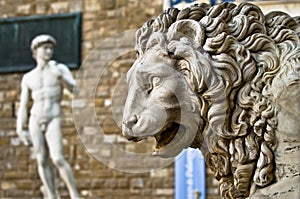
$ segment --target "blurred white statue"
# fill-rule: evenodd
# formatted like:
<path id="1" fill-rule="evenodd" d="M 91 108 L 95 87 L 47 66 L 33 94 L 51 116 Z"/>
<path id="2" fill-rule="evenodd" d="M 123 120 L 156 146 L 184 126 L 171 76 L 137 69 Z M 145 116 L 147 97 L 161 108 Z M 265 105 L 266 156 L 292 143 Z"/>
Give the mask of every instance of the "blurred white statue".
<path id="1" fill-rule="evenodd" d="M 32 53 L 37 65 L 34 69 L 24 75 L 22 80 L 21 87 L 20 108 L 19 106 L 17 121 L 17 133 L 22 141 L 26 145 L 33 145 L 36 153 L 38 168 L 38 172 L 43 185 L 42 189 L 47 199 L 52 199 L 59 198 L 58 192 L 55 183 L 56 178 L 54 164 L 58 170 L 61 177 L 66 184 L 71 198 L 78 199 L 79 195 L 77 191 L 74 177 L 71 168 L 63 156 L 62 151 L 61 114 L 61 109 L 60 104 L 62 97 L 62 92 L 64 87 L 71 91 L 76 90 L 76 83 L 68 67 L 51 59 L 53 54 L 56 41 L 51 35 L 39 35 L 32 40 L 31 47 Z M 29 134 L 23 128 L 27 120 L 27 106 L 30 95 L 33 100 L 33 104 L 30 112 L 29 125 L 28 124 Z"/>

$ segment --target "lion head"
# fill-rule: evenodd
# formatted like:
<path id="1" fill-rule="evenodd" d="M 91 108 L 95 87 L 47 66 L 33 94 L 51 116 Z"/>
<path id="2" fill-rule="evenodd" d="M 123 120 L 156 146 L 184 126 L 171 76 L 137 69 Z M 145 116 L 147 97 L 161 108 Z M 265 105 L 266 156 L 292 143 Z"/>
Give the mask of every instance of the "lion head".
<path id="1" fill-rule="evenodd" d="M 264 187 L 274 181 L 274 156 L 273 152 L 276 147 L 275 131 L 277 122 L 273 105 L 272 81 L 283 65 L 296 53 L 299 43 L 298 32 L 298 23 L 285 13 L 277 12 L 264 16 L 260 9 L 252 4 L 244 3 L 237 6 L 230 3 L 224 3 L 211 7 L 206 4 L 195 5 L 181 11 L 172 8 L 167 10 L 156 18 L 145 23 L 136 33 L 136 41 L 137 59 L 127 74 L 128 94 L 124 110 L 122 130 L 124 136 L 129 140 L 137 141 L 150 137 L 155 137 L 156 141 L 153 154 L 165 157 L 172 157 L 177 155 L 185 148 L 190 147 L 199 148 L 205 155 L 207 165 L 211 168 L 219 182 L 220 191 L 222 196 L 228 198 L 248 197 L 251 186 Z"/>
<path id="2" fill-rule="evenodd" d="M 155 33 L 150 36 L 146 45 L 147 51 L 140 52 L 137 59 L 127 74 L 128 85 L 129 89 L 126 105 L 124 111 L 123 133 L 127 139 L 137 141 L 147 137 L 152 136 L 156 138 L 157 144 L 154 149 L 153 154 L 165 157 L 170 157 L 175 156 L 181 152 L 183 148 L 189 147 L 194 140 L 199 127 L 203 127 L 203 121 L 199 116 L 199 110 L 200 104 L 189 79 L 191 75 L 188 69 L 189 63 L 186 61 L 173 58 L 166 49 L 167 41 L 162 33 Z"/>

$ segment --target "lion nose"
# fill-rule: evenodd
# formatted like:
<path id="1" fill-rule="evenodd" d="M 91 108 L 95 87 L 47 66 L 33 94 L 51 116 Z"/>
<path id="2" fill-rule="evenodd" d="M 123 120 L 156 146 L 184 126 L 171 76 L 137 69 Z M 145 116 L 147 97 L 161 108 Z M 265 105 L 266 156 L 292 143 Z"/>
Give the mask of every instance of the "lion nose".
<path id="1" fill-rule="evenodd" d="M 131 116 L 126 122 L 125 120 L 125 123 L 126 127 L 131 130 L 134 125 L 136 124 L 138 120 L 136 115 Z"/>
<path id="2" fill-rule="evenodd" d="M 122 133 L 123 135 L 127 140 L 137 142 L 143 139 L 143 137 L 136 137 L 133 135 L 132 128 L 138 121 L 137 116 L 135 115 L 132 116 L 128 118 L 130 119 L 124 121 L 123 124 L 125 127 L 124 129 L 122 126 Z"/>

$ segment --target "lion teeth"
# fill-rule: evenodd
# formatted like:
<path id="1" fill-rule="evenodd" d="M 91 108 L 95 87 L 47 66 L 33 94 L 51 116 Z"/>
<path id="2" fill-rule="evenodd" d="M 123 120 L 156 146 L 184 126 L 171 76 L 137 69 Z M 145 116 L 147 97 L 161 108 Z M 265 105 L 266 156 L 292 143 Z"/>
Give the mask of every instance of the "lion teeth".
<path id="1" fill-rule="evenodd" d="M 152 154 L 154 156 L 158 156 L 159 154 L 159 150 L 157 149 L 153 149 Z"/>

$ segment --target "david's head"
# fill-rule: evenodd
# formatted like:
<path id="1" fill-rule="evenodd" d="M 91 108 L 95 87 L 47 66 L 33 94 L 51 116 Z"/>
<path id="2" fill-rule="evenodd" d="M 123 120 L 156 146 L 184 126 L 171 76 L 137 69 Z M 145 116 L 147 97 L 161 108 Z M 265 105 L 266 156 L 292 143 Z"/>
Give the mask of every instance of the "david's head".
<path id="1" fill-rule="evenodd" d="M 36 60 L 41 59 L 45 61 L 49 61 L 52 57 L 53 56 L 54 48 L 56 44 L 56 41 L 52 36 L 48 35 L 38 35 L 32 40 L 31 45 L 31 49 L 33 57 Z"/>

